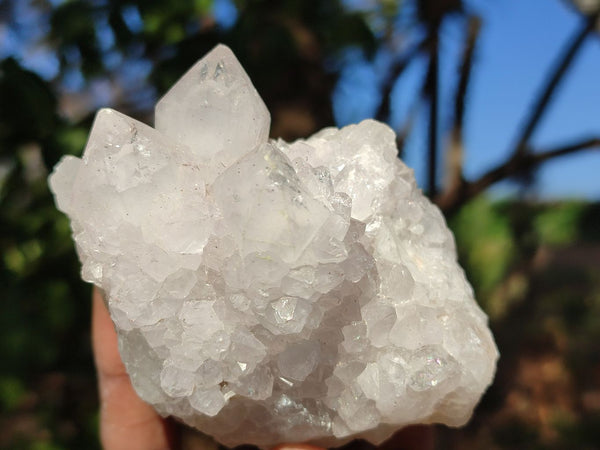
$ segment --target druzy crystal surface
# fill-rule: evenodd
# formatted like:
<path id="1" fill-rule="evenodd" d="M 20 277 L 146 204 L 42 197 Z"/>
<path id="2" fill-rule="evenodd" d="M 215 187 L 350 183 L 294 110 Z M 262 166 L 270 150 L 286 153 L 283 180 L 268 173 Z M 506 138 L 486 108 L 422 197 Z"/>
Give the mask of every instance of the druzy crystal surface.
<path id="1" fill-rule="evenodd" d="M 102 288 L 119 337 L 121 354 L 137 393 L 164 415 L 171 415 L 231 446 L 250 442 L 266 448 L 280 442 L 311 441 L 335 446 L 358 435 L 378 443 L 406 424 L 440 422 L 455 426 L 465 423 L 493 375 L 498 354 L 486 320 L 456 259 L 455 244 L 441 214 L 417 189 L 412 171 L 398 159 L 393 130 L 371 119 L 342 129 L 327 128 L 308 139 L 290 143 L 268 140 L 270 114 L 230 49 L 220 45 L 199 62 L 157 103 L 155 129 L 108 108 L 98 112 L 83 158 L 65 156 L 49 179 L 59 208 L 69 216 L 85 280 Z"/>

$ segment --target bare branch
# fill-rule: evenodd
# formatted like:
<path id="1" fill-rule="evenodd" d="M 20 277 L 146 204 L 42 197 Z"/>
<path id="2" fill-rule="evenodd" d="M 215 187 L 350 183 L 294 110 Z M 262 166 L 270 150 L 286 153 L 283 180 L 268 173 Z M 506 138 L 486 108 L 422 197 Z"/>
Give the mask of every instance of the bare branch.
<path id="1" fill-rule="evenodd" d="M 419 95 L 409 109 L 407 116 L 403 124 L 400 126 L 396 132 L 396 141 L 398 152 L 398 157 L 401 158 L 404 150 L 405 143 L 413 129 L 415 123 L 417 119 L 422 101 L 421 97 Z"/>
<path id="2" fill-rule="evenodd" d="M 595 148 L 600 148 L 600 137 L 595 137 L 575 142 L 570 144 L 548 150 L 535 152 L 529 151 L 513 155 L 510 159 L 484 174 L 478 179 L 472 182 L 463 181 L 458 188 L 441 196 L 436 199 L 436 203 L 446 214 L 450 214 L 456 211 L 460 205 L 482 192 L 492 185 L 499 181 L 519 175 L 535 169 L 541 164 L 552 159 L 585 150 Z"/>
<path id="3" fill-rule="evenodd" d="M 391 108 L 391 95 L 394 85 L 397 80 L 417 54 L 422 50 L 425 41 L 420 41 L 406 52 L 392 67 L 389 75 L 383 84 L 381 97 L 382 99 L 381 103 L 376 113 L 375 118 L 380 121 L 387 122 L 389 119 Z"/>
<path id="4" fill-rule="evenodd" d="M 597 147 L 600 147 L 600 137 L 596 137 L 580 141 L 548 150 L 539 152 L 533 152 L 529 157 L 531 160 L 531 164 L 536 165 L 540 164 L 548 160 L 580 151 L 581 150 L 589 149 Z"/>
<path id="5" fill-rule="evenodd" d="M 451 191 L 457 188 L 462 181 L 463 150 L 464 146 L 463 141 L 464 115 L 465 116 L 467 93 L 471 75 L 475 52 L 476 44 L 481 27 L 481 19 L 475 15 L 469 18 L 469 23 L 460 70 L 460 76 L 456 91 L 454 110 L 454 122 L 451 133 L 450 140 L 450 146 L 447 153 L 447 169 L 446 190 Z"/>
<path id="6" fill-rule="evenodd" d="M 599 14 L 598 13 L 588 16 L 583 24 L 566 47 L 546 82 L 545 87 L 540 91 L 540 95 L 535 101 L 528 119 L 524 121 L 525 124 L 522 129 L 517 140 L 512 154 L 524 154 L 527 150 L 529 141 L 545 112 L 549 103 L 554 95 L 556 89 L 564 77 L 589 34 L 594 31 Z"/>
<path id="7" fill-rule="evenodd" d="M 430 198 L 434 198 L 437 194 L 437 167 L 439 119 L 439 30 L 439 26 L 432 26 L 429 32 L 430 36 L 428 48 L 429 61 L 424 89 L 424 95 L 428 99 L 429 103 L 428 140 L 428 153 L 427 157 L 428 177 L 428 186 L 427 193 Z"/>

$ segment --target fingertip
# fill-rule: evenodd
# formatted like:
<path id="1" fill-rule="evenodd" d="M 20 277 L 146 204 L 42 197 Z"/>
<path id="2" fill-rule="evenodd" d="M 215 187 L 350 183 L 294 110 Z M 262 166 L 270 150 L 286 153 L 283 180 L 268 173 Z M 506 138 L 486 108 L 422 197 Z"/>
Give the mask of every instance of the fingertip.
<path id="1" fill-rule="evenodd" d="M 100 406 L 100 436 L 103 446 L 107 450 L 162 450 L 176 448 L 175 437 L 172 425 L 159 416 L 153 408 L 141 400 L 134 390 L 119 353 L 117 335 L 100 290 L 94 288 L 93 297 L 92 320 L 92 341 L 98 376 L 98 383 Z"/>
<path id="2" fill-rule="evenodd" d="M 99 378 L 107 376 L 121 376 L 127 374 L 119 353 L 118 348 L 117 335 L 111 318 L 102 296 L 101 292 L 98 288 L 94 288 L 93 293 L 92 320 L 92 343 L 94 350 L 94 356 Z"/>

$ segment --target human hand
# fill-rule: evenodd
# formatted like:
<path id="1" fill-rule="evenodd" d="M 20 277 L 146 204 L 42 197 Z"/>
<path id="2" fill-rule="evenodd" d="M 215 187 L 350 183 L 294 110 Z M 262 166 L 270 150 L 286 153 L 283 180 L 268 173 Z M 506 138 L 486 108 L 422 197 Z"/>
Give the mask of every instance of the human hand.
<path id="1" fill-rule="evenodd" d="M 100 439 L 105 450 L 178 450 L 182 448 L 179 430 L 176 423 L 158 415 L 154 409 L 139 398 L 133 388 L 118 351 L 117 336 L 111 318 L 98 289 L 94 289 L 92 315 L 92 343 L 97 371 L 100 406 Z M 379 448 L 383 450 L 402 449 L 409 450 L 424 450 L 433 449 L 432 431 L 424 427 L 409 427 L 402 430 Z M 282 444 L 272 450 L 326 450 L 320 447 L 304 444 Z M 217 448 L 211 445 L 202 448 Z"/>
<path id="2" fill-rule="evenodd" d="M 92 343 L 97 371 L 100 406 L 100 439 L 105 450 L 169 450 L 177 448 L 175 425 L 159 416 L 151 406 L 141 400 L 134 391 L 118 350 L 117 336 L 110 316 L 102 298 L 101 292 L 95 288 L 93 292 L 92 323 Z"/>
<path id="3" fill-rule="evenodd" d="M 158 415 L 152 407 L 141 400 L 134 390 L 119 354 L 116 333 L 111 318 L 98 289 L 94 289 L 92 315 L 92 342 L 97 371 L 100 406 L 100 439 L 105 450 L 173 450 L 181 448 L 177 424 Z M 325 450 L 318 447 L 303 445 L 281 445 L 277 450 Z"/>

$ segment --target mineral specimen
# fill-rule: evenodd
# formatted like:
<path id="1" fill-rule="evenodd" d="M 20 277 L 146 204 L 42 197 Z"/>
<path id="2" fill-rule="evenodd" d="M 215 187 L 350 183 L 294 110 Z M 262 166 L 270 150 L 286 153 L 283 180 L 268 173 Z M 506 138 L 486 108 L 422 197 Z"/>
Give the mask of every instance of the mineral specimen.
<path id="1" fill-rule="evenodd" d="M 199 62 L 156 104 L 156 129 L 107 108 L 98 113 L 82 159 L 66 155 L 49 178 L 59 208 L 69 216 L 82 267 L 82 278 L 102 288 L 119 336 L 121 354 L 137 393 L 163 416 L 171 415 L 229 445 L 251 443 L 266 447 L 280 442 L 309 441 L 335 446 L 359 435 L 376 443 L 406 424 L 440 422 L 453 426 L 464 425 L 493 375 L 498 354 L 484 314 L 474 301 L 473 292 L 456 260 L 455 244 L 441 214 L 417 189 L 412 171 L 398 159 L 393 130 L 371 119 L 342 129 L 327 128 L 308 139 L 290 143 L 268 140 L 270 114 L 229 48 L 220 45 Z"/>

